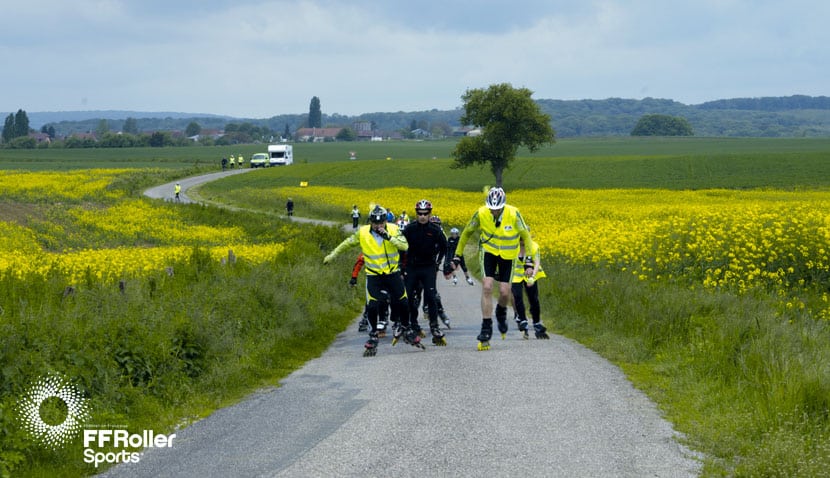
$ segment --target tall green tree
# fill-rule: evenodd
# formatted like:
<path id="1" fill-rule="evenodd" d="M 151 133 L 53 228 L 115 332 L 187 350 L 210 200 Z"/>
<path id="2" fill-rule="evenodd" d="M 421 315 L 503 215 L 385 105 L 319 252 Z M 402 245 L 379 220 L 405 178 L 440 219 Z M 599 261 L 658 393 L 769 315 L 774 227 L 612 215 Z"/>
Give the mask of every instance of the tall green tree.
<path id="1" fill-rule="evenodd" d="M 503 187 L 503 173 L 515 158 L 519 148 L 524 146 L 532 153 L 541 146 L 555 142 L 555 133 L 551 125 L 551 117 L 543 113 L 531 97 L 533 92 L 526 88 L 514 88 L 508 83 L 492 85 L 486 89 L 467 90 L 462 97 L 464 104 L 464 113 L 460 119 L 463 124 L 481 128 L 481 136 L 466 136 L 459 141 L 451 155 L 453 159 L 452 168 L 466 168 L 475 164 L 489 165 L 494 175 L 496 186 Z"/>
<path id="2" fill-rule="evenodd" d="M 5 118 L 4 129 L 3 127 L 2 138 L 4 143 L 10 142 L 15 136 L 15 119 L 14 114 L 10 114 Z"/>
<path id="3" fill-rule="evenodd" d="M 313 96 L 310 102 L 308 123 L 308 127 L 317 128 L 322 127 L 322 117 L 320 100 L 317 96 Z"/>
<path id="4" fill-rule="evenodd" d="M 56 131 L 53 125 L 43 125 L 41 128 L 40 132 L 46 134 L 51 138 L 49 139 L 54 139 L 56 135 Z"/>
<path id="5" fill-rule="evenodd" d="M 190 137 L 198 135 L 201 133 L 201 127 L 197 122 L 193 121 L 191 121 L 187 126 L 185 130 L 185 136 Z"/>
<path id="6" fill-rule="evenodd" d="M 128 117 L 125 121 L 123 127 L 123 132 L 130 134 L 137 135 L 139 132 L 137 121 L 134 117 Z"/>
<path id="7" fill-rule="evenodd" d="M 14 121 L 14 127 L 15 133 L 14 137 L 21 137 L 29 135 L 29 120 L 25 110 L 19 109 L 15 116 Z"/>
<path id="8" fill-rule="evenodd" d="M 110 130 L 109 125 L 106 119 L 101 119 L 98 123 L 95 131 L 96 133 L 96 138 L 99 140 L 103 138 Z"/>

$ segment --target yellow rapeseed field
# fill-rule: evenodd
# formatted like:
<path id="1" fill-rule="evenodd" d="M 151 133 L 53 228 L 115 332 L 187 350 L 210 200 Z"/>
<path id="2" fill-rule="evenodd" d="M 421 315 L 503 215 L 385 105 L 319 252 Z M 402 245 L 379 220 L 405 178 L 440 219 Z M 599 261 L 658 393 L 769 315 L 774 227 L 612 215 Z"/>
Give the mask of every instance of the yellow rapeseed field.
<path id="1" fill-rule="evenodd" d="M 124 198 L 122 193 L 107 188 L 117 176 L 131 170 L 85 170 L 67 172 L 0 172 L 0 189 L 2 196 L 22 202 L 56 204 L 66 201 L 67 216 L 73 219 L 72 228 L 93 232 L 102 244 L 98 247 L 79 250 L 46 251 L 39 245 L 37 232 L 13 222 L 0 221 L 0 272 L 24 278 L 34 274 L 45 275 L 56 272 L 64 275 L 70 283 L 80 283 L 87 275 L 104 282 L 114 282 L 123 278 L 161 271 L 173 262 L 186 260 L 196 246 L 204 248 L 218 261 L 227 257 L 230 250 L 239 258 L 255 263 L 261 263 L 274 257 L 284 249 L 280 243 L 251 244 L 239 227 L 219 227 L 184 223 L 174 209 L 155 206 L 148 201 Z M 51 228 L 61 232 L 66 224 L 51 224 Z M 109 246 L 126 242 L 136 246 Z"/>
<path id="2" fill-rule="evenodd" d="M 507 202 L 519 208 L 546 256 L 569 263 L 594 265 L 630 273 L 643 280 L 683 280 L 700 287 L 743 292 L 758 288 L 777 291 L 786 307 L 804 307 L 790 292 L 797 289 L 826 290 L 830 275 L 830 191 L 733 190 L 672 191 L 668 190 L 569 190 L 549 189 L 507 191 Z M 77 224 L 104 237 L 110 233 L 137 246 L 76 251 L 44 252 L 38 245 L 34 231 L 13 223 L 0 222 L 0 270 L 22 275 L 58 269 L 76 279 L 88 270 L 101 280 L 114 280 L 126 274 L 139 274 L 158 269 L 171 261 L 185 257 L 193 246 L 207 247 L 217 260 L 231 249 L 239 256 L 258 263 L 281 251 L 281 244 L 251 245 L 240 228 L 182 224 L 172 209 L 157 207 L 146 201 L 124 198 L 106 188 L 122 170 L 89 170 L 64 173 L 3 172 L 0 177 L 3 195 L 32 202 L 108 198 L 113 204 L 104 208 L 72 207 L 67 211 Z M 463 227 L 484 199 L 484 194 L 442 189 L 383 188 L 370 191 L 336 187 L 276 188 L 273 193 L 312 203 L 342 206 L 345 223 L 354 203 L 366 214 L 371 205 L 380 204 L 398 214 L 404 211 L 412 215 L 415 202 L 423 198 L 430 199 L 446 227 Z"/>
<path id="3" fill-rule="evenodd" d="M 682 191 L 645 189 L 607 190 L 568 190 L 544 189 L 507 191 L 508 203 L 518 207 L 546 255 L 569 263 L 590 264 L 628 272 L 643 280 L 680 279 L 711 289 L 725 288 L 742 292 L 755 288 L 776 289 L 789 307 L 804 307 L 800 302 L 786 302 L 791 288 L 828 285 L 830 273 L 830 192 L 819 191 L 737 190 Z M 484 204 L 484 194 L 435 189 L 384 188 L 370 191 L 331 187 L 282 188 L 276 193 L 294 197 L 310 203 L 319 202 L 343 206 L 344 218 L 355 203 L 365 212 L 371 204 L 380 204 L 398 213 L 406 210 L 411 216 L 416 201 L 425 197 L 433 202 L 435 214 L 440 216 L 445 226 L 463 227 L 477 208 Z"/>

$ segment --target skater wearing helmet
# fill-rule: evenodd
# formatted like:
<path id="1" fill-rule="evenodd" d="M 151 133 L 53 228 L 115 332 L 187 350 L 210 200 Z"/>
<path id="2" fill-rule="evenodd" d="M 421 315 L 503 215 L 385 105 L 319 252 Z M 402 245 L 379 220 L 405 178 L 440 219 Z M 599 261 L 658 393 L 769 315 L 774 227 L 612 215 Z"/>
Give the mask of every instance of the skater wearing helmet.
<path id="1" fill-rule="evenodd" d="M 518 327 L 524 338 L 528 339 L 528 325 L 523 297 L 526 292 L 528 298 L 529 308 L 536 338 L 541 339 L 549 339 L 546 328 L 542 323 L 540 317 L 540 304 L 537 280 L 547 277 L 542 269 L 540 259 L 541 255 L 539 245 L 533 240 L 529 246 L 521 239 L 519 253 L 515 261 L 512 279 L 512 291 L 514 302 L 514 307 L 517 315 L 516 320 Z"/>
<path id="2" fill-rule="evenodd" d="M 369 340 L 365 344 L 364 356 L 374 356 L 377 350 L 378 340 L 378 307 L 382 296 L 381 291 L 387 291 L 391 300 L 391 306 L 406 331 L 402 331 L 406 343 L 423 349 L 419 335 L 409 328 L 409 319 L 407 297 L 399 267 L 400 251 L 406 251 L 409 246 L 406 239 L 394 224 L 386 224 L 386 209 L 376 205 L 369 215 L 369 224 L 362 226 L 352 235 L 347 238 L 323 259 L 324 264 L 331 262 L 338 254 L 346 249 L 359 245 L 364 255 L 364 267 L 367 278 L 366 289 L 369 306 L 368 316 L 370 328 Z"/>
<path id="3" fill-rule="evenodd" d="M 498 301 L 495 308 L 495 315 L 503 338 L 507 331 L 507 309 L 511 296 L 511 278 L 513 270 L 513 262 L 518 256 L 520 238 L 527 244 L 531 243 L 530 233 L 518 209 L 507 204 L 504 190 L 499 187 L 494 187 L 489 190 L 484 205 L 475 212 L 461 234 L 453 260 L 453 271 L 460 265 L 466 243 L 473 234 L 479 232 L 479 256 L 482 273 L 482 322 L 481 331 L 477 338 L 479 350 L 489 350 L 492 333 L 493 302 L 492 295 L 494 282 L 498 282 Z"/>
<path id="4" fill-rule="evenodd" d="M 450 231 L 450 235 L 448 238 L 448 249 L 444 269 L 445 272 L 452 271 L 451 262 L 453 257 L 455 257 L 457 246 L 460 238 L 458 229 L 454 227 Z M 473 280 L 470 276 L 463 255 L 459 255 L 460 262 L 459 265 L 464 274 L 467 283 L 472 286 L 475 284 Z M 451 274 L 453 285 L 457 284 L 456 274 L 453 272 Z M 449 278 L 449 273 L 445 275 Z"/>
<path id="5" fill-rule="evenodd" d="M 410 323 L 412 328 L 416 330 L 420 328 L 417 323 L 418 304 L 415 300 L 417 290 L 422 290 L 425 304 L 428 309 L 429 324 L 433 344 L 441 346 L 446 345 L 446 339 L 438 324 L 438 308 L 436 304 L 436 255 L 441 258 L 445 256 L 447 247 L 446 238 L 439 225 L 430 221 L 433 203 L 423 198 L 415 204 L 416 219 L 408 224 L 404 229 L 403 233 L 407 240 L 409 248 L 406 253 L 406 273 L 405 278 L 407 293 L 410 299 L 409 303 Z"/>

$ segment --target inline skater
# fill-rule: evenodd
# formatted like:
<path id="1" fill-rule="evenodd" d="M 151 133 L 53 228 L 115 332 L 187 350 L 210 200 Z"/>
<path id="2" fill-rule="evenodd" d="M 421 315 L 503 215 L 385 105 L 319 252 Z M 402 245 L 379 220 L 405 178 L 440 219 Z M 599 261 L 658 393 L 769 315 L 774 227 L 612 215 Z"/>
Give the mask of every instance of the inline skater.
<path id="1" fill-rule="evenodd" d="M 424 348 L 416 331 L 410 328 L 407 298 L 399 267 L 400 259 L 400 251 L 406 251 L 410 245 L 394 224 L 386 224 L 386 209 L 376 205 L 369 215 L 370 224 L 362 226 L 352 235 L 348 237 L 323 259 L 324 264 L 330 263 L 340 252 L 359 245 L 364 256 L 364 266 L 367 277 L 367 295 L 369 303 L 368 317 L 370 329 L 369 338 L 364 347 L 364 356 L 376 356 L 378 341 L 378 315 L 379 303 L 382 299 L 381 291 L 387 291 L 390 297 L 392 310 L 399 316 L 403 328 L 402 333 L 405 342 L 416 347 Z"/>
<path id="2" fill-rule="evenodd" d="M 410 222 L 404 229 L 403 234 L 409 245 L 406 255 L 405 281 L 407 292 L 410 298 L 409 302 L 410 324 L 413 329 L 420 330 L 417 322 L 418 304 L 415 300 L 417 290 L 422 290 L 424 302 L 428 308 L 429 325 L 433 344 L 440 346 L 446 345 L 446 339 L 438 324 L 437 306 L 435 302 L 436 288 L 436 251 L 442 259 L 446 253 L 446 239 L 439 225 L 429 221 L 433 207 L 430 201 L 423 199 L 415 204 L 416 219 Z"/>
<path id="3" fill-rule="evenodd" d="M 511 279 L 514 261 L 518 255 L 520 238 L 530 245 L 531 239 L 529 231 L 518 209 L 506 204 L 506 195 L 501 187 L 493 187 L 488 192 L 484 204 L 473 215 L 461 234 L 453 261 L 453 271 L 459 267 L 466 243 L 474 233 L 478 233 L 482 275 L 482 321 L 481 330 L 478 336 L 478 350 L 489 350 L 492 333 L 493 301 L 492 296 L 494 283 L 498 282 L 498 299 L 495 309 L 495 314 L 500 332 L 504 335 L 507 331 L 507 309 L 511 296 Z"/>
<path id="4" fill-rule="evenodd" d="M 516 320 L 518 327 L 524 338 L 528 339 L 528 325 L 523 297 L 525 293 L 527 294 L 530 312 L 533 324 L 536 339 L 549 339 L 546 329 L 540 318 L 540 310 L 539 293 L 537 281 L 547 276 L 542 269 L 540 259 L 540 248 L 536 242 L 532 241 L 529 247 L 520 239 L 519 255 L 515 261 L 512 279 L 512 292 L 515 310 L 517 315 Z"/>

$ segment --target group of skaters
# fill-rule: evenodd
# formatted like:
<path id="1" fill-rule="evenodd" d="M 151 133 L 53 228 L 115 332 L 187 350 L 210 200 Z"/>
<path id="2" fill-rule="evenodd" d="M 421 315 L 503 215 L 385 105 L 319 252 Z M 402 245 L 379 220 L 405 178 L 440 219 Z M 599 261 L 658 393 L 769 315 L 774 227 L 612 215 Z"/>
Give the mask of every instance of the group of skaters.
<path id="1" fill-rule="evenodd" d="M 244 163 L 244 156 L 240 153 L 237 158 L 233 155 L 230 155 L 229 158 L 222 158 L 221 163 L 222 169 L 223 171 L 228 168 L 233 169 L 237 167 L 242 168 Z"/>
<path id="2" fill-rule="evenodd" d="M 366 305 L 360 329 L 370 334 L 364 348 L 364 356 L 376 356 L 379 339 L 385 336 L 387 328 L 391 326 L 393 334 L 392 346 L 402 340 L 409 345 L 423 349 L 421 340 L 427 336 L 417 321 L 422 298 L 433 345 L 447 346 L 446 336 L 439 325 L 439 317 L 447 329 L 451 328 L 436 288 L 437 273 L 442 272 L 445 279 L 457 284 L 457 274 L 462 271 L 469 285 L 476 284 L 467 271 L 463 248 L 472 236 L 478 232 L 482 275 L 482 320 L 480 333 L 477 337 L 479 350 L 489 350 L 494 316 L 503 339 L 508 330 L 507 309 L 512 301 L 518 330 L 528 339 L 530 326 L 527 319 L 524 298 L 527 294 L 534 335 L 542 340 L 549 337 L 541 320 L 537 280 L 546 277 L 541 267 L 539 246 L 531 238 L 530 231 L 517 208 L 506 204 L 506 197 L 503 188 L 495 187 L 489 190 L 484 205 L 475 212 L 462 232 L 452 227 L 449 240 L 442 230 L 440 218 L 432 214 L 433 204 L 424 198 L 415 204 L 415 219 L 410 221 L 400 220 L 381 206 L 375 206 L 369 213 L 368 224 L 358 227 L 360 214 L 356 204 L 351 212 L 354 232 L 322 260 L 327 264 L 343 251 L 360 245 L 361 251 L 349 282 L 354 287 L 361 267 L 366 273 Z M 498 283 L 498 298 L 494 309 L 492 292 Z"/>

